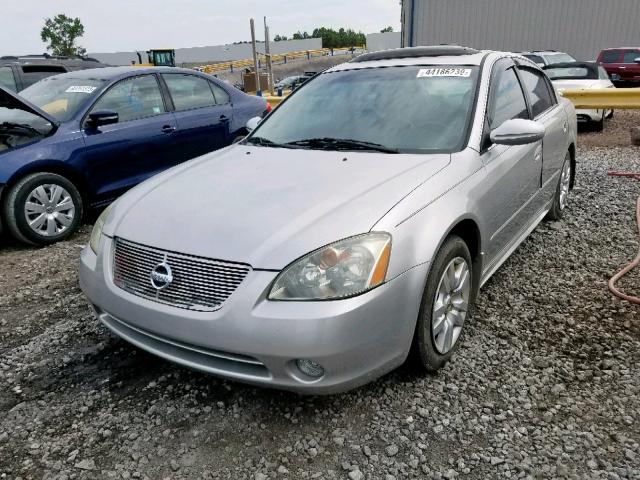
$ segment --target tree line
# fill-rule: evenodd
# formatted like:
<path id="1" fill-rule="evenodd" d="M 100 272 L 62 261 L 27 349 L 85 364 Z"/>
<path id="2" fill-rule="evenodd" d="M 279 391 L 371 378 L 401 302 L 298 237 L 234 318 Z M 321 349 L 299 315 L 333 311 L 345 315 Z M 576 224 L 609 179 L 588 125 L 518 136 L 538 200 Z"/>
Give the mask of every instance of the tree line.
<path id="1" fill-rule="evenodd" d="M 291 39 L 295 40 L 313 38 L 322 38 L 322 44 L 323 48 L 338 48 L 358 46 L 366 44 L 366 37 L 364 33 L 355 31 L 351 29 L 340 28 L 337 30 L 325 27 L 315 28 L 310 34 L 306 31 L 299 31 L 293 34 Z M 288 36 L 276 35 L 273 41 L 282 41 L 289 40 Z"/>

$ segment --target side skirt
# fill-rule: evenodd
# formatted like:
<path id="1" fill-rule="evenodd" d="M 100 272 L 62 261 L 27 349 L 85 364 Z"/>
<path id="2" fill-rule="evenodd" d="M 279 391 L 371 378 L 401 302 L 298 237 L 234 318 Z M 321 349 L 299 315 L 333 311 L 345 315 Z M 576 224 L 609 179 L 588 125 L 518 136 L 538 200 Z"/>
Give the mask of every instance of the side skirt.
<path id="1" fill-rule="evenodd" d="M 512 243 L 503 249 L 503 253 L 490 265 L 483 272 L 480 283 L 480 289 L 510 256 L 538 225 L 545 217 L 551 208 L 551 202 L 542 209 L 538 215 L 534 217 L 534 221 L 529 224 L 515 239 Z"/>

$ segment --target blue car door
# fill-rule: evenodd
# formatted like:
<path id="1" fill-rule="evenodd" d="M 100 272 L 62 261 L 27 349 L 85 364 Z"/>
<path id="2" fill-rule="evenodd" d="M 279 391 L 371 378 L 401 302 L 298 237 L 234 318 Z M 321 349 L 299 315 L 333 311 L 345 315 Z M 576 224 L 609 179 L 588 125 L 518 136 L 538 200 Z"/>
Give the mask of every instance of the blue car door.
<path id="1" fill-rule="evenodd" d="M 231 143 L 229 127 L 232 119 L 232 109 L 228 94 L 220 87 L 202 76 L 180 73 L 163 73 L 162 77 L 165 82 L 173 103 L 177 124 L 176 139 L 180 146 L 181 156 L 193 158 L 223 147 Z M 177 162 L 187 158 L 176 158 Z"/>
<path id="2" fill-rule="evenodd" d="M 83 155 L 87 173 L 95 193 L 94 202 L 109 201 L 142 181 L 174 164 L 176 150 L 175 137 L 176 123 L 174 115 L 166 108 L 158 79 L 154 73 L 123 79 L 115 84 L 100 97 L 88 112 L 111 111 L 118 113 L 117 123 L 91 128 L 85 119 L 83 130 L 86 148 Z"/>

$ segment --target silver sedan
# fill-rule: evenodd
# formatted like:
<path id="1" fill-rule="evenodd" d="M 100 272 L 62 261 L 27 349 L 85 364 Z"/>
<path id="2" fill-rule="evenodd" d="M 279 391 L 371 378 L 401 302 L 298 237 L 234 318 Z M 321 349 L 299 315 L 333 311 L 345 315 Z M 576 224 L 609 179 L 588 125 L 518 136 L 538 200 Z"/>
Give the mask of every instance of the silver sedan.
<path id="1" fill-rule="evenodd" d="M 116 334 L 140 348 L 181 365 L 241 381 L 309 393 L 335 393 L 369 382 L 403 363 L 410 356 L 428 372 L 442 368 L 458 346 L 479 289 L 544 217 L 562 218 L 575 173 L 576 115 L 572 105 L 557 95 L 545 74 L 531 61 L 513 54 L 447 46 L 403 49 L 366 54 L 320 74 L 290 96 L 264 120 L 249 122 L 253 130 L 243 141 L 169 170 L 134 188 L 103 212 L 81 257 L 80 282 L 100 321 Z"/>

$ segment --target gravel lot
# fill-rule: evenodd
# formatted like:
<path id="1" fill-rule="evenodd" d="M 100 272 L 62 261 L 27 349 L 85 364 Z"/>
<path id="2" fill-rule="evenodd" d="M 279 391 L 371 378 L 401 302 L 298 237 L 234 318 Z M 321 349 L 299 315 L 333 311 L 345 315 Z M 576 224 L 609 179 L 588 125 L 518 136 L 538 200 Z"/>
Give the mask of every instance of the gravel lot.
<path id="1" fill-rule="evenodd" d="M 406 366 L 359 390 L 333 397 L 306 397 L 229 382 L 181 368 L 144 353 L 109 335 L 94 319 L 77 285 L 76 265 L 81 245 L 88 240 L 89 226 L 69 241 L 44 249 L 28 249 L 5 240 L 0 246 L 0 479 L 204 478 L 245 479 L 287 478 L 292 479 L 513 478 L 640 479 L 640 317 L 638 308 L 613 298 L 606 289 L 607 278 L 634 256 L 638 246 L 633 219 L 633 207 L 640 183 L 605 176 L 607 169 L 640 169 L 638 149 L 590 147 L 579 151 L 578 185 L 563 223 L 543 223 L 481 291 L 474 319 L 454 360 L 437 376 L 425 376 Z M 624 285 L 630 292 L 640 291 L 638 275 Z"/>

